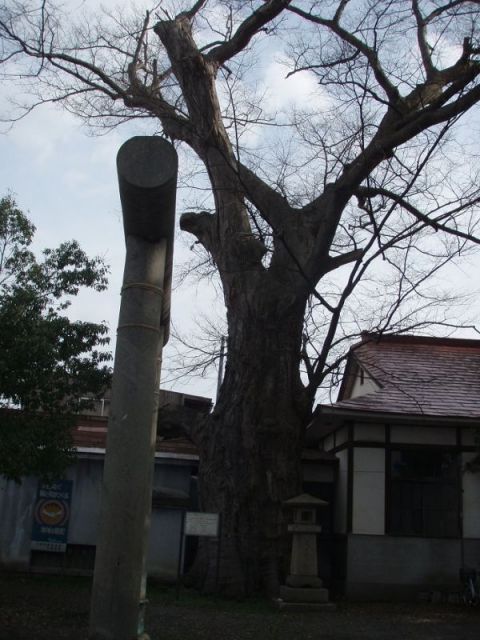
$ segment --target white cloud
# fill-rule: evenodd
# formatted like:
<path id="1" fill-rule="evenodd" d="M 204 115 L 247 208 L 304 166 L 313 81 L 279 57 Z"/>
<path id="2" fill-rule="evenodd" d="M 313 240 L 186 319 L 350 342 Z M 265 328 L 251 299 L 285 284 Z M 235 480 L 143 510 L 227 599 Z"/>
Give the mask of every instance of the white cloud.
<path id="1" fill-rule="evenodd" d="M 297 73 L 287 78 L 287 70 L 285 66 L 277 61 L 273 61 L 265 67 L 262 82 L 265 86 L 267 90 L 264 102 L 267 109 L 274 111 L 285 111 L 295 107 L 300 108 L 304 108 L 308 106 L 310 108 L 324 109 L 328 104 L 328 98 L 321 90 L 314 76 L 311 72 L 305 71 Z"/>

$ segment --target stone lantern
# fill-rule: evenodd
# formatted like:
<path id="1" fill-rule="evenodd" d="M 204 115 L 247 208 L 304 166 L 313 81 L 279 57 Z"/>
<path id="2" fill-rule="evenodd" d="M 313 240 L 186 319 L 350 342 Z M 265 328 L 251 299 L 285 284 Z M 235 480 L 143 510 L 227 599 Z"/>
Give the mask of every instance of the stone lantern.
<path id="1" fill-rule="evenodd" d="M 284 507 L 293 512 L 293 521 L 288 526 L 288 530 L 293 536 L 290 569 L 290 573 L 286 580 L 286 585 L 280 587 L 280 606 L 305 604 L 309 608 L 316 608 L 315 605 L 325 605 L 328 601 L 328 590 L 322 586 L 322 581 L 318 575 L 317 544 L 317 534 L 321 532 L 321 526 L 316 524 L 316 517 L 317 509 L 327 506 L 327 502 L 308 494 L 302 494 L 284 502 Z"/>

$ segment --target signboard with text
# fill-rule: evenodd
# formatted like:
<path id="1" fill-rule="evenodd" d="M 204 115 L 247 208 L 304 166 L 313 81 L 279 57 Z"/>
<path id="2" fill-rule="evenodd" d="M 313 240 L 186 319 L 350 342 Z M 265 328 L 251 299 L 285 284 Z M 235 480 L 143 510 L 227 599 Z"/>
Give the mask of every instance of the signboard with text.
<path id="1" fill-rule="evenodd" d="M 49 485 L 40 484 L 38 490 L 34 511 L 31 541 L 31 549 L 54 552 L 66 552 L 72 488 L 72 481 L 62 480 Z"/>
<path id="2" fill-rule="evenodd" d="M 219 527 L 219 513 L 189 512 L 185 512 L 185 518 L 184 531 L 185 535 L 213 537 L 218 537 Z"/>

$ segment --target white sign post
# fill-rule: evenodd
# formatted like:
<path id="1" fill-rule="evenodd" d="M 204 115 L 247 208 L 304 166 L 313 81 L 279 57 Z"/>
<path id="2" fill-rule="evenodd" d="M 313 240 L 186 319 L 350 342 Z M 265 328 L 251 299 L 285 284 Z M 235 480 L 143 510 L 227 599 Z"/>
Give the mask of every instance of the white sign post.
<path id="1" fill-rule="evenodd" d="M 217 584 L 218 582 L 218 575 L 220 552 L 220 513 L 212 513 L 185 511 L 182 523 L 181 539 L 180 543 L 178 569 L 177 576 L 177 600 L 179 597 L 180 581 L 182 570 L 182 562 L 185 545 L 185 536 L 210 537 L 218 539 L 217 550 Z"/>

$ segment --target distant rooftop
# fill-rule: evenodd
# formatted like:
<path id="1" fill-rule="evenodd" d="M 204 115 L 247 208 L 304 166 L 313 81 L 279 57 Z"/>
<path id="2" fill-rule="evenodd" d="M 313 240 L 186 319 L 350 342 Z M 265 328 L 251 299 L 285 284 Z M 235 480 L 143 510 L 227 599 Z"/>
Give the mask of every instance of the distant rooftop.
<path id="1" fill-rule="evenodd" d="M 72 432 L 73 441 L 75 449 L 80 452 L 96 451 L 104 453 L 106 445 L 108 421 L 107 417 L 87 416 L 79 416 L 78 421 Z M 155 450 L 157 454 L 167 457 L 187 457 L 193 459 L 198 459 L 198 450 L 193 443 L 185 437 L 177 437 L 169 439 L 157 438 Z"/>
<path id="2" fill-rule="evenodd" d="M 447 417 L 480 418 L 480 340 L 424 337 L 411 335 L 389 335 L 363 334 L 361 343 L 353 346 L 350 352 L 338 400 L 331 408 L 384 413 Z M 352 386 L 358 375 L 362 375 L 378 388 L 371 393 L 371 384 L 368 393 L 351 398 Z"/>
<path id="3" fill-rule="evenodd" d="M 184 393 L 161 389 L 159 389 L 159 407 L 176 407 L 181 406 L 199 411 L 209 413 L 212 407 L 212 402 L 210 398 Z M 89 402 L 91 406 L 87 409 L 83 407 L 78 411 L 83 415 L 98 416 L 109 416 L 111 400 L 111 389 L 106 389 L 103 397 L 95 399 L 91 396 L 87 396 L 81 399 Z"/>
<path id="4" fill-rule="evenodd" d="M 108 418 L 110 410 L 111 394 L 108 389 L 103 398 L 95 401 L 93 406 L 90 410 L 81 412 L 78 416 L 76 425 L 72 431 L 73 442 L 76 449 L 84 453 L 90 451 L 95 450 L 103 452 L 106 446 L 108 423 Z M 169 418 L 164 414 L 162 425 L 168 433 L 164 434 L 164 430 L 158 433 L 156 443 L 156 454 L 165 457 L 171 456 L 178 457 L 198 458 L 198 451 L 191 441 L 183 435 L 181 427 L 176 428 L 167 423 Z M 208 414 L 213 406 L 210 398 L 160 389 L 159 394 L 159 411 L 166 410 L 185 409 L 192 412 L 192 417 Z"/>

